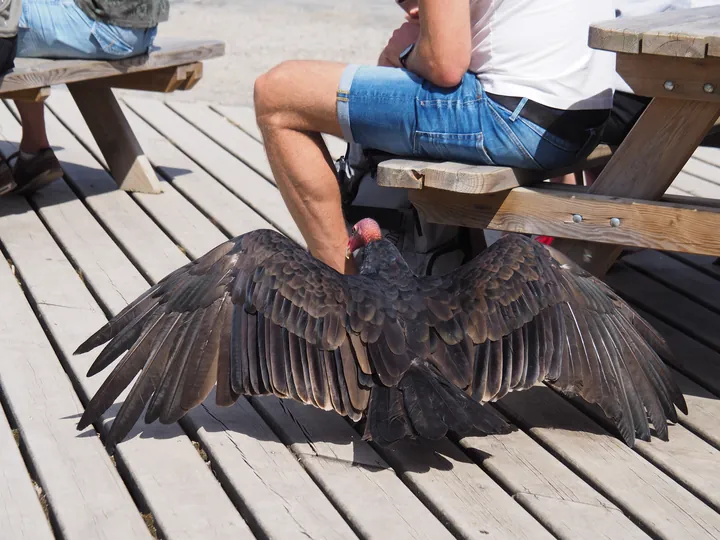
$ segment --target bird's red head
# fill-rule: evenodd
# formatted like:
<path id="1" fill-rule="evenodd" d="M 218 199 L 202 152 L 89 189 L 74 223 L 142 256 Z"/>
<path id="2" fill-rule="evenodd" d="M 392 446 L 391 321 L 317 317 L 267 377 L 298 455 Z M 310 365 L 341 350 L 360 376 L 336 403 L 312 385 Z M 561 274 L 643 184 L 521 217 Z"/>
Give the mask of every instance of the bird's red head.
<path id="1" fill-rule="evenodd" d="M 377 222 L 369 218 L 365 218 L 355 224 L 351 230 L 346 252 L 346 257 L 349 259 L 354 251 L 365 246 L 371 242 L 382 239 L 382 235 L 380 227 Z"/>

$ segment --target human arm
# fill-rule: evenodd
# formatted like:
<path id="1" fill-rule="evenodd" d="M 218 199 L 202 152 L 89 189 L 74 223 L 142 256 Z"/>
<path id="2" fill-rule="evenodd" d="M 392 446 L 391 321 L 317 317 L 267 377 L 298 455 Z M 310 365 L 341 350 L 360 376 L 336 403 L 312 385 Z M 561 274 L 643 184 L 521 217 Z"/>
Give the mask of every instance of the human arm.
<path id="1" fill-rule="evenodd" d="M 471 49 L 470 7 L 469 0 L 419 0 L 419 31 L 415 46 L 406 61 L 406 68 L 441 87 L 451 87 L 459 84 L 470 65 Z"/>

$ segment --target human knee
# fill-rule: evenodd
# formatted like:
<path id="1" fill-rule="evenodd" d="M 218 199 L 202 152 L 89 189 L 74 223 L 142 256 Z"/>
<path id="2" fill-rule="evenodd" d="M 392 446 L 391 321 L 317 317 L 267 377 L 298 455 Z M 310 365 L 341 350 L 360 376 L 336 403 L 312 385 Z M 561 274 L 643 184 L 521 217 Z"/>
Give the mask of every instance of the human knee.
<path id="1" fill-rule="evenodd" d="M 293 82 L 296 78 L 293 74 L 298 70 L 298 63 L 293 61 L 286 61 L 274 67 L 257 78 L 254 84 L 254 105 L 258 123 L 264 125 L 274 125 L 280 122 L 280 112 L 287 109 L 287 98 L 288 92 L 292 92 L 294 87 Z"/>

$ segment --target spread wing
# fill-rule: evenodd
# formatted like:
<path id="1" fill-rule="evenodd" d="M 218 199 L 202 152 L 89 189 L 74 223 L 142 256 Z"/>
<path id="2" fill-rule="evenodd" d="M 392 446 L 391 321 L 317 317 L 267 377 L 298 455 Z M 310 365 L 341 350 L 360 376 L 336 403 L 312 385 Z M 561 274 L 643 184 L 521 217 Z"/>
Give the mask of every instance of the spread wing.
<path id="1" fill-rule="evenodd" d="M 667 420 L 678 421 L 674 405 L 687 414 L 684 398 L 658 353 L 670 356 L 668 348 L 654 329 L 603 283 L 571 262 L 561 254 L 520 235 L 507 235 L 474 260 L 441 279 L 422 278 L 430 292 L 426 300 L 427 324 L 442 341 L 435 355 L 438 370 L 480 402 L 499 400 L 508 392 L 526 389 L 543 380 L 566 394 L 580 396 L 589 402 L 598 404 L 615 423 L 626 443 L 633 446 L 635 436 L 649 441 L 648 415 L 661 439 L 667 439 Z"/>
<path id="2" fill-rule="evenodd" d="M 199 259 L 177 270 L 142 295 L 78 348 L 80 354 L 109 341 L 88 372 L 91 377 L 125 354 L 90 402 L 79 424 L 80 429 L 96 421 L 140 372 L 117 415 L 108 438 L 109 446 L 121 441 L 146 408 L 145 422 L 173 423 L 204 400 L 217 382 L 217 400 L 220 405 L 234 404 L 239 395 L 272 394 L 293 399 L 359 420 L 367 406 L 374 375 L 387 384 L 396 383 L 408 367 L 403 335 L 391 303 L 366 277 L 341 275 L 280 234 L 266 230 L 252 232 L 221 245 Z"/>

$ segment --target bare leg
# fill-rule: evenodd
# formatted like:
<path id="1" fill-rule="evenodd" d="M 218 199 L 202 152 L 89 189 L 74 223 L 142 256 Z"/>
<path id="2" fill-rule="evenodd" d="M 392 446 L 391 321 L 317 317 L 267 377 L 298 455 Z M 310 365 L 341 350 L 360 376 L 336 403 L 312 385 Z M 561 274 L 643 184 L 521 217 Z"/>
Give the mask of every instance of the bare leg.
<path id="1" fill-rule="evenodd" d="M 341 197 L 331 157 L 319 133 L 325 133 L 342 137 L 336 111 L 336 92 L 344 68 L 343 64 L 315 61 L 291 61 L 279 65 L 257 79 L 254 91 L 254 102 L 258 124 L 262 132 L 268 159 L 279 189 L 289 210 L 305 239 L 312 254 L 340 272 L 354 272 L 353 264 L 344 258 L 348 237 L 341 207 Z"/>
<path id="2" fill-rule="evenodd" d="M 582 173 L 570 173 L 563 176 L 555 177 L 550 180 L 552 183 L 556 183 L 568 185 L 582 185 Z"/>
<path id="3" fill-rule="evenodd" d="M 44 104 L 25 101 L 15 101 L 19 113 L 21 117 L 23 134 L 20 146 L 21 150 L 28 153 L 36 153 L 50 146 L 48 141 L 45 127 L 44 112 Z"/>
<path id="4" fill-rule="evenodd" d="M 598 167 L 585 171 L 585 181 L 587 186 L 591 186 L 599 176 L 603 169 L 603 167 Z"/>

